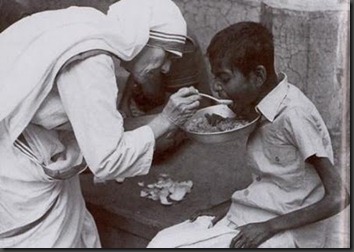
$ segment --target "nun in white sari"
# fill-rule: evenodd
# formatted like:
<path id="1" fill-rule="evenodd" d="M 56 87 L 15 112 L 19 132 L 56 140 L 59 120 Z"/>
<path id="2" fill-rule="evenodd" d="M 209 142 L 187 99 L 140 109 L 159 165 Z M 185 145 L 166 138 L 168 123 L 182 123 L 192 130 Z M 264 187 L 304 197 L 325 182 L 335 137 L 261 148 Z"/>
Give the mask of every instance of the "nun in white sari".
<path id="1" fill-rule="evenodd" d="M 110 7 L 107 15 L 88 7 L 71 7 L 67 9 L 41 12 L 18 21 L 0 34 L 0 220 L 0 248 L 43 248 L 93 248 L 101 246 L 94 220 L 86 208 L 79 184 L 79 174 L 84 167 L 83 160 L 96 177 L 108 180 L 147 174 L 150 168 L 156 139 L 187 119 L 199 105 L 199 97 L 193 87 L 180 90 L 169 102 L 162 113 L 148 125 L 124 133 L 122 117 L 116 109 L 117 88 L 112 57 L 116 57 L 125 62 L 149 58 L 151 62 L 135 62 L 137 67 L 130 70 L 140 78 L 147 70 L 156 70 L 165 63 L 167 52 L 181 56 L 186 33 L 186 24 L 177 6 L 170 0 L 121 0 Z"/>

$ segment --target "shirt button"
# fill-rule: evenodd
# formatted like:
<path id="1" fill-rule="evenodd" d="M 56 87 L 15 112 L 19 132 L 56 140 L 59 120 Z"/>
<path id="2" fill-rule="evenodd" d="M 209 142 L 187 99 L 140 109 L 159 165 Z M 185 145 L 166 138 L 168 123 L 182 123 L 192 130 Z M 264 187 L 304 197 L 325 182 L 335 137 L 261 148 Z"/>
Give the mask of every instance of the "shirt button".
<path id="1" fill-rule="evenodd" d="M 259 177 L 258 175 L 256 178 L 257 181 L 260 181 L 261 179 L 260 175 Z"/>
<path id="2" fill-rule="evenodd" d="M 249 195 L 249 190 L 246 189 L 244 192 L 244 195 L 247 196 Z"/>

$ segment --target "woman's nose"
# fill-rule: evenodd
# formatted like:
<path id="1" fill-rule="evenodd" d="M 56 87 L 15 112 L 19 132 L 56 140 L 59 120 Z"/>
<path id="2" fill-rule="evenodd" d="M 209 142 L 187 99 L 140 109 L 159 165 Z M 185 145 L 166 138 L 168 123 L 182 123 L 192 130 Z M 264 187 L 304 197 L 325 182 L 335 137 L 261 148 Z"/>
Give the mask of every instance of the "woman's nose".
<path id="1" fill-rule="evenodd" d="M 160 72 L 164 74 L 166 74 L 170 71 L 171 65 L 171 61 L 170 59 L 166 59 L 166 60 L 161 67 L 161 68 Z"/>

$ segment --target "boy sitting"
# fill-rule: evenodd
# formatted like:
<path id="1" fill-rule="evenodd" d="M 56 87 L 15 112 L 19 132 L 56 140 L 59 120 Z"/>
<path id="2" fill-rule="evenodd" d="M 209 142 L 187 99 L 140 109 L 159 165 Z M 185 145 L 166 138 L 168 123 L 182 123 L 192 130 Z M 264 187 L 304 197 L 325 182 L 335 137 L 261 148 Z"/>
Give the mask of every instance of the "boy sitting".
<path id="1" fill-rule="evenodd" d="M 272 34 L 261 24 L 253 22 L 240 22 L 226 28 L 215 35 L 207 50 L 212 72 L 216 79 L 215 88 L 221 98 L 233 99 L 234 103 L 233 109 L 236 113 L 254 108 L 262 115 L 258 125 L 250 135 L 247 142 L 247 169 L 251 169 L 253 181 L 247 188 L 234 192 L 230 200 L 214 207 L 194 214 L 189 220 L 161 231 L 150 243 L 147 247 L 194 247 L 205 248 L 210 247 L 253 248 L 257 247 L 268 248 L 290 247 L 313 248 L 324 247 L 326 223 L 324 220 L 340 212 L 350 203 L 348 193 L 333 162 L 333 154 L 330 136 L 323 120 L 313 103 L 296 87 L 288 82 L 287 77 L 284 73 L 276 74 L 274 67 L 274 48 Z"/>

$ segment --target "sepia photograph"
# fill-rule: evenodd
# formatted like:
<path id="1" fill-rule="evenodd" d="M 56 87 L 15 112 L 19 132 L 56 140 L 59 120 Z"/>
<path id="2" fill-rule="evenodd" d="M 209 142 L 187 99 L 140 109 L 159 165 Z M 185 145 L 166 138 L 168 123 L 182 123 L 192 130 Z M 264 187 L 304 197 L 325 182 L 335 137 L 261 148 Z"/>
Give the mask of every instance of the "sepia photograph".
<path id="1" fill-rule="evenodd" d="M 0 249 L 17 248 L 173 249 L 179 248 L 351 248 L 350 107 L 350 0 L 0 0 Z"/>

